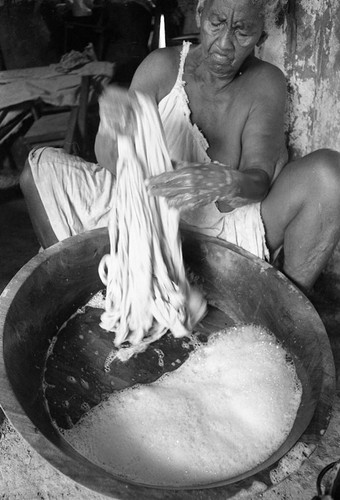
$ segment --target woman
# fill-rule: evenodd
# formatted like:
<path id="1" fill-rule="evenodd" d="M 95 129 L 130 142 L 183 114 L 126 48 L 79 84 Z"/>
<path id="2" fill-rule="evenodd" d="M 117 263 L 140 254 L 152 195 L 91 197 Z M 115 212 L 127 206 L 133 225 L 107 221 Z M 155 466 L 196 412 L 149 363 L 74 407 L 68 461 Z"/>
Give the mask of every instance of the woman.
<path id="1" fill-rule="evenodd" d="M 266 38 L 265 23 L 271 2 L 264 0 L 199 0 L 197 10 L 201 39 L 200 45 L 193 47 L 185 42 L 182 48 L 172 47 L 152 52 L 138 68 L 131 84 L 131 91 L 147 92 L 158 106 L 171 158 L 179 165 L 172 174 L 165 174 L 149 181 L 150 194 L 166 196 L 170 203 L 181 208 L 183 220 L 202 232 L 228 240 L 263 258 L 271 259 L 283 245 L 284 251 L 283 271 L 303 289 L 311 288 L 340 238 L 340 162 L 338 153 L 326 150 L 316 152 L 286 165 L 287 155 L 284 144 L 285 78 L 279 69 L 254 57 L 254 48 Z M 96 141 L 96 155 L 101 166 L 70 162 L 64 155 L 56 161 L 54 152 L 36 152 L 32 155 L 22 183 L 34 225 L 44 246 L 80 231 L 106 224 L 110 204 L 116 155 L 114 144 L 100 126 Z M 123 110 L 112 101 L 111 117 L 120 126 Z M 129 99 L 121 95 L 119 99 L 120 104 L 125 101 L 124 113 L 129 114 Z"/>

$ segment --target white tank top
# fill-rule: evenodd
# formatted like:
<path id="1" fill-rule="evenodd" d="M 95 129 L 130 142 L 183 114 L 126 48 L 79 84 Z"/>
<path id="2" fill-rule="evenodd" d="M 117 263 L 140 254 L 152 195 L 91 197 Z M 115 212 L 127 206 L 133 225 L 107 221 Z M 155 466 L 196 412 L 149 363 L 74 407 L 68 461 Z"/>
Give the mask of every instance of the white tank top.
<path id="1" fill-rule="evenodd" d="M 202 163 L 210 163 L 211 160 L 207 153 L 209 145 L 203 134 L 196 125 L 191 122 L 191 113 L 189 100 L 185 90 L 186 83 L 183 79 L 185 61 L 190 48 L 191 42 L 184 41 L 181 53 L 179 69 L 176 81 L 169 94 L 160 101 L 158 106 L 171 159 L 177 161 L 184 161 Z M 194 209 L 193 211 L 187 210 L 181 213 L 182 220 L 191 225 L 204 230 L 213 230 L 213 234 L 217 235 L 222 231 L 224 215 L 219 212 L 215 204 L 212 203 L 203 207 Z"/>

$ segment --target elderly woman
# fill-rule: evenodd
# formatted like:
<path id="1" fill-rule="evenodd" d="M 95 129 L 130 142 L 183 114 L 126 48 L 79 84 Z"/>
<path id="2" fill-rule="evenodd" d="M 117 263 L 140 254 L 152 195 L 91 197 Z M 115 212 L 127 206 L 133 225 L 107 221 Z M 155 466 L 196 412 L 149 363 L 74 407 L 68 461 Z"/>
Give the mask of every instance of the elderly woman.
<path id="1" fill-rule="evenodd" d="M 170 203 L 181 208 L 182 219 L 199 231 L 230 241 L 263 258 L 272 259 L 281 247 L 284 251 L 283 272 L 303 289 L 310 289 L 330 256 L 340 236 L 340 155 L 336 152 L 325 149 L 288 164 L 284 142 L 285 78 L 279 69 L 254 57 L 254 50 L 265 38 L 265 21 L 272 4 L 277 4 L 279 0 L 199 0 L 197 10 L 202 42 L 195 47 L 186 42 L 181 46 L 152 51 L 137 70 L 130 89 L 147 93 L 153 98 L 158 107 L 171 157 L 178 166 L 173 172 L 149 180 L 150 195 L 166 196 Z M 50 149 L 39 150 L 32 153 L 22 179 L 22 186 L 38 236 L 44 247 L 73 234 L 105 225 L 110 208 L 116 153 L 112 138 L 99 126 L 95 149 L 99 165 L 89 164 Z M 122 120 L 112 105 L 112 120 Z"/>

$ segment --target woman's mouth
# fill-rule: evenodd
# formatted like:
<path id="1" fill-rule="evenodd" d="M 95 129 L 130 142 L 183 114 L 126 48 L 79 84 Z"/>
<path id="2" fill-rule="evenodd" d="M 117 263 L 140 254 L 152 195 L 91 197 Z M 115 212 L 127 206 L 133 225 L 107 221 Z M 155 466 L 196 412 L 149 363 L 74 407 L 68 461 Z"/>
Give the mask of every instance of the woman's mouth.
<path id="1" fill-rule="evenodd" d="M 234 57 L 229 54 L 225 54 L 217 52 L 210 53 L 212 60 L 219 64 L 227 65 L 228 66 L 232 66 L 234 61 Z"/>

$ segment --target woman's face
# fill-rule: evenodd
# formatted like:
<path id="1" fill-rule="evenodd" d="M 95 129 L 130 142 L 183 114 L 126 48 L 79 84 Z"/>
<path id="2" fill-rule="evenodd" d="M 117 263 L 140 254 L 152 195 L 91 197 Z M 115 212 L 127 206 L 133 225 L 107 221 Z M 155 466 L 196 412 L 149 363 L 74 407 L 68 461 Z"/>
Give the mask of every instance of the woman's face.
<path id="1" fill-rule="evenodd" d="M 262 34 L 264 25 L 262 9 L 258 6 L 254 5 L 251 0 L 206 0 L 200 19 L 201 23 L 201 42 L 204 61 L 209 72 L 220 78 L 232 78 L 238 73 L 241 66 L 245 60 L 253 51 Z"/>

